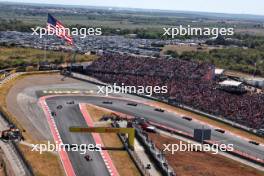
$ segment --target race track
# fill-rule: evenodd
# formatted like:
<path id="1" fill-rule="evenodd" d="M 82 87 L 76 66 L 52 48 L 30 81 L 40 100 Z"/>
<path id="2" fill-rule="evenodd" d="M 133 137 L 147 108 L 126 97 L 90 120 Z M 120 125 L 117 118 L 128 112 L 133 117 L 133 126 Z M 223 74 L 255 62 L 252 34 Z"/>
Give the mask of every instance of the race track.
<path id="1" fill-rule="evenodd" d="M 71 105 L 67 105 L 63 99 L 47 99 L 47 103 L 51 111 L 55 111 L 57 115 L 54 119 L 61 138 L 64 144 L 79 144 L 77 145 L 86 144 L 95 144 L 93 137 L 89 134 L 85 133 L 77 133 L 79 134 L 69 132 L 69 126 L 87 126 L 86 122 L 81 113 L 78 104 Z M 77 176 L 96 176 L 100 175 L 105 176 L 110 175 L 102 158 L 100 153 L 97 151 L 86 151 L 91 156 L 93 160 L 88 162 L 84 159 L 85 154 L 81 154 L 75 151 L 67 152 L 71 161 L 74 171 Z M 63 108 L 58 110 L 57 107 L 59 105 L 63 105 Z"/>
<path id="2" fill-rule="evenodd" d="M 155 111 L 153 107 L 143 104 L 138 103 L 138 106 L 128 106 L 127 103 L 131 101 L 127 100 L 106 97 L 92 96 L 68 96 L 56 96 L 48 98 L 46 101 L 51 111 L 57 111 L 57 116 L 55 119 L 59 132 L 64 143 L 75 143 L 79 144 L 84 143 L 94 143 L 93 138 L 90 136 L 92 135 L 84 134 L 69 133 L 69 126 L 85 126 L 85 121 L 83 117 L 77 104 L 82 103 L 88 103 L 107 108 L 116 111 L 143 118 L 154 121 L 159 123 L 188 133 L 193 133 L 194 128 L 202 128 L 203 125 L 195 121 L 189 121 L 185 120 L 178 116 L 173 113 L 167 112 L 165 111 L 164 113 Z M 100 152 L 90 152 L 89 154 L 94 158 L 94 162 L 88 162 L 82 157 L 84 156 L 74 152 L 69 152 L 68 154 L 72 164 L 77 176 L 88 175 L 109 175 L 106 167 L 99 153 Z M 224 134 L 217 132 L 212 129 L 212 140 L 219 141 L 222 143 L 228 144 L 229 143 L 234 144 L 234 149 L 247 153 L 255 157 L 259 158 L 264 159 L 264 147 L 251 144 L 247 141 L 241 138 L 233 136 L 234 135 Z M 72 100 L 76 101 L 74 105 L 69 105 L 65 103 L 68 101 L 72 101 Z M 103 101 L 111 101 L 113 104 L 104 104 Z M 62 104 L 63 108 L 59 110 L 55 107 Z M 204 128 L 212 128 L 208 126 L 204 126 Z"/>

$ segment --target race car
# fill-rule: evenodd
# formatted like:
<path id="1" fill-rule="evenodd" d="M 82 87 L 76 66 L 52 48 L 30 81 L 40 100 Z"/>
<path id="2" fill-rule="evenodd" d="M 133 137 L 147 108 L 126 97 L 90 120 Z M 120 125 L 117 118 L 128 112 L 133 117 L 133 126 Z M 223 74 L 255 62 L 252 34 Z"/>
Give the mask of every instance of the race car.
<path id="1" fill-rule="evenodd" d="M 58 109 L 62 109 L 64 107 L 62 105 L 58 105 L 57 108 Z"/>
<path id="2" fill-rule="evenodd" d="M 65 103 L 67 104 L 74 104 L 76 102 L 72 101 L 68 101 L 68 102 Z"/>
<path id="3" fill-rule="evenodd" d="M 163 112 L 166 111 L 160 108 L 155 108 L 154 110 L 159 112 Z"/>
<path id="4" fill-rule="evenodd" d="M 84 158 L 87 160 L 85 161 L 92 161 L 92 159 L 90 155 L 86 155 Z"/>

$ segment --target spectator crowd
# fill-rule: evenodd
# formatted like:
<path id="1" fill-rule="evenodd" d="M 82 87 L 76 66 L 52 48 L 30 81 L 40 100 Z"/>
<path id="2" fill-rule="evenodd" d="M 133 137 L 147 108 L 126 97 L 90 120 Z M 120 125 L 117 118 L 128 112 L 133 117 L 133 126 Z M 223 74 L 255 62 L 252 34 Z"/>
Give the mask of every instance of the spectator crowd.
<path id="1" fill-rule="evenodd" d="M 238 123 L 255 129 L 264 128 L 264 94 L 254 92 L 249 92 L 242 94 L 233 94 L 216 88 L 218 84 L 214 77 L 214 66 L 207 63 L 202 63 L 186 61 L 178 59 L 166 59 L 145 57 L 117 54 L 104 54 L 101 58 L 91 64 L 86 70 L 87 74 L 97 78 L 103 82 L 121 84 L 123 83 L 127 86 L 167 86 L 169 92 L 165 94 L 154 94 L 155 97 L 174 101 L 194 108 Z"/>

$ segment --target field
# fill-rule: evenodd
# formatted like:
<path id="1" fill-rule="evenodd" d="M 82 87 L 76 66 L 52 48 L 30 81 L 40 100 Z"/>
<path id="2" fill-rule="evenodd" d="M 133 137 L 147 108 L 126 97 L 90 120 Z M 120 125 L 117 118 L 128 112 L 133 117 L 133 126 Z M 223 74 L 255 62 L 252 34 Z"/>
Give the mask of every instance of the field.
<path id="1" fill-rule="evenodd" d="M 44 50 L 28 48 L 22 48 L 14 47 L 10 48 L 6 47 L 0 47 L 0 69 L 21 66 L 25 64 L 38 64 L 38 62 L 45 62 L 49 63 L 60 64 L 66 62 L 70 62 L 68 61 L 72 58 L 71 57 L 70 53 L 55 51 L 46 51 L 46 58 L 45 56 L 45 52 Z M 96 56 L 90 55 L 85 55 L 77 54 L 76 57 L 76 62 L 81 62 L 90 61 L 96 58 Z"/>
<path id="2" fill-rule="evenodd" d="M 200 52 L 198 51 L 204 52 L 208 52 L 213 49 L 218 49 L 221 47 L 215 47 L 204 45 L 200 46 L 196 45 L 182 45 L 178 44 L 180 45 L 167 45 L 163 47 L 162 52 L 163 54 L 167 52 L 168 51 L 173 51 L 179 53 L 177 54 L 182 54 L 184 52 L 192 52 L 190 51 L 196 52 Z"/>
<path id="3" fill-rule="evenodd" d="M 68 26 L 75 26 L 98 27 L 109 28 L 112 33 L 116 29 L 120 29 L 122 30 L 121 34 L 127 33 L 127 31 L 139 32 L 143 29 L 150 31 L 162 30 L 163 27 L 179 26 L 180 25 L 187 26 L 187 25 L 203 27 L 227 27 L 236 26 L 238 32 L 244 32 L 261 35 L 264 35 L 263 29 L 257 25 L 263 21 L 262 17 L 251 15 L 240 15 L 220 14 L 196 12 L 170 11 L 157 11 L 140 9 L 136 10 L 135 9 L 102 7 L 76 6 L 66 6 L 60 5 L 59 7 L 54 5 L 32 4 L 23 5 L 21 9 L 21 4 L 16 4 L 0 3 L 0 17 L 5 25 L 0 26 L 0 31 L 8 28 L 9 30 L 30 31 L 30 27 L 37 26 L 45 26 L 47 18 L 47 13 L 51 13 Z M 12 22 L 8 23 L 5 22 L 10 20 L 14 20 Z"/>

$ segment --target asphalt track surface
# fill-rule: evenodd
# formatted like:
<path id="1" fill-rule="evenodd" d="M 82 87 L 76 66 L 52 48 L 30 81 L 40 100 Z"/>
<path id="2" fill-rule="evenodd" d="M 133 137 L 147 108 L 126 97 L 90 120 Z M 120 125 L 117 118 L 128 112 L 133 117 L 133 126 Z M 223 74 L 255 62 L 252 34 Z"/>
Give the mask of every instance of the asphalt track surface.
<path id="1" fill-rule="evenodd" d="M 95 144 L 93 137 L 89 134 L 85 133 L 73 133 L 69 132 L 69 126 L 87 126 L 85 120 L 80 111 L 78 104 L 71 105 L 67 105 L 63 99 L 49 99 L 46 101 L 51 111 L 55 111 L 57 115 L 54 118 L 57 128 L 60 134 L 62 140 L 64 144 L 79 144 L 77 145 L 86 144 Z M 100 176 L 98 175 L 105 176 L 110 175 L 101 156 L 101 154 L 97 151 L 86 151 L 92 157 L 93 161 L 88 161 L 83 157 L 87 154 L 80 154 L 80 152 L 75 151 L 71 151 L 67 152 L 72 164 L 76 176 Z M 58 104 L 64 107 L 61 109 L 57 109 Z"/>
<path id="2" fill-rule="evenodd" d="M 57 117 L 55 117 L 56 124 L 58 128 L 59 132 L 64 143 L 85 143 L 89 142 L 94 143 L 92 137 L 86 134 L 82 134 L 70 133 L 67 129 L 71 126 L 86 126 L 83 124 L 86 124 L 77 104 L 80 103 L 88 103 L 107 108 L 116 111 L 128 114 L 133 116 L 140 117 L 157 122 L 166 126 L 174 128 L 188 133 L 193 133 L 194 128 L 211 128 L 208 126 L 204 125 L 197 123 L 199 122 L 185 120 L 173 113 L 167 112 L 160 112 L 154 111 L 153 107 L 143 104 L 138 103 L 136 107 L 127 105 L 130 100 L 124 100 L 107 97 L 89 96 L 54 96 L 56 97 L 47 98 L 47 103 L 51 110 L 57 111 Z M 109 175 L 102 159 L 98 152 L 90 152 L 95 161 L 87 163 L 81 155 L 75 152 L 76 153 L 69 153 L 69 157 L 76 172 L 76 175 L 85 175 L 85 173 L 91 173 L 90 175 L 95 175 L 93 173 L 97 173 L 96 175 Z M 217 132 L 212 129 L 212 140 L 219 141 L 225 144 L 233 144 L 235 149 L 246 153 L 258 158 L 264 159 L 264 147 L 252 144 L 247 141 L 235 136 L 224 133 L 224 134 Z M 74 105 L 67 105 L 66 102 L 72 100 L 76 101 Z M 60 110 L 57 110 L 56 107 L 61 104 L 64 107 Z M 103 101 L 111 101 L 113 104 L 104 104 Z"/>

